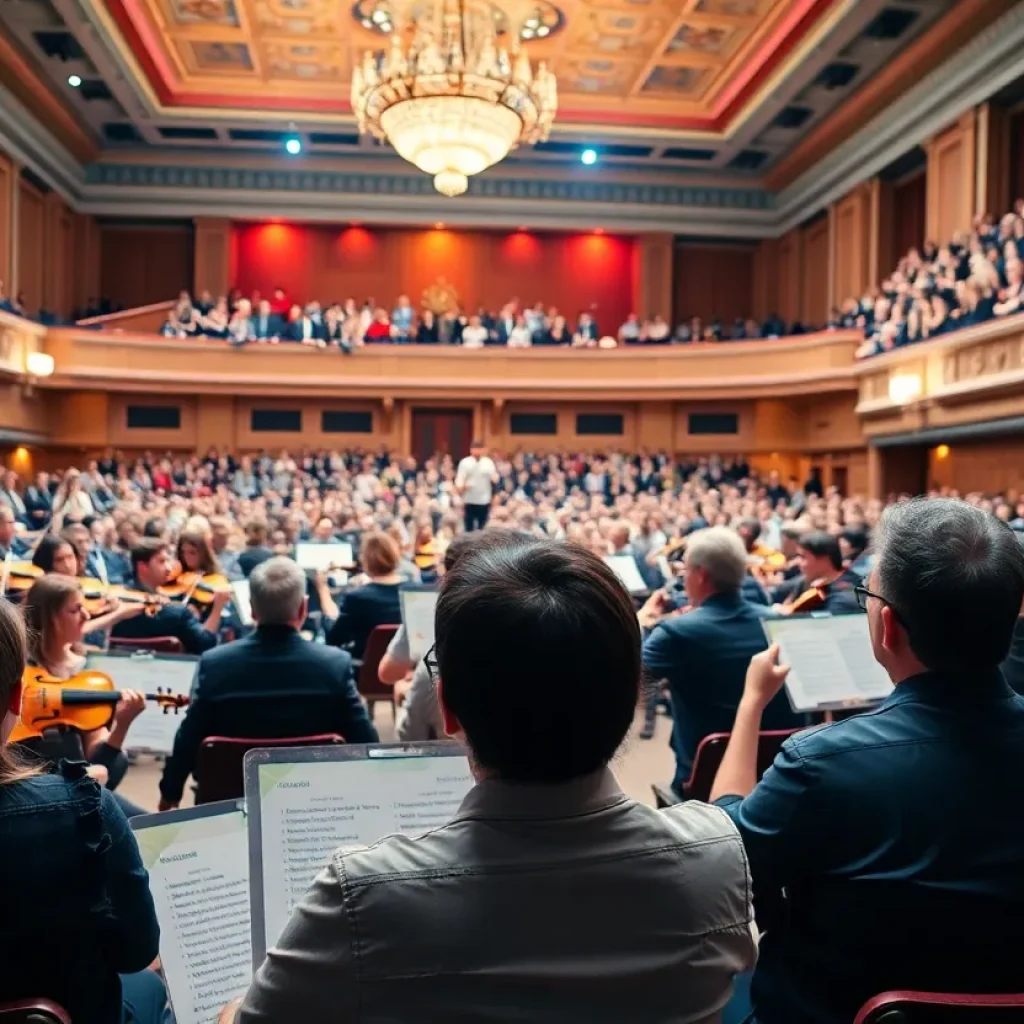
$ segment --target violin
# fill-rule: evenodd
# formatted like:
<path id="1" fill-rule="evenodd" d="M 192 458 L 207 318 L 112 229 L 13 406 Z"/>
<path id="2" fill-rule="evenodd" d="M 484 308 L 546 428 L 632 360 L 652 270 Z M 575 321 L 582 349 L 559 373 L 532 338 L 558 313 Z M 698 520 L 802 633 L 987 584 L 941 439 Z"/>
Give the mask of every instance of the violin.
<path id="1" fill-rule="evenodd" d="M 169 598 L 183 598 L 188 601 L 204 605 L 211 604 L 217 591 L 230 588 L 230 581 L 222 573 L 203 573 L 188 571 L 180 571 L 171 582 L 157 588 L 159 594 Z"/>
<path id="2" fill-rule="evenodd" d="M 439 556 L 433 539 L 416 549 L 413 558 L 414 563 L 419 570 L 432 570 L 436 568 Z"/>
<path id="3" fill-rule="evenodd" d="M 824 606 L 828 596 L 825 577 L 811 583 L 809 587 L 794 599 L 790 604 L 783 606 L 788 614 L 806 613 L 820 609 Z"/>
<path id="4" fill-rule="evenodd" d="M 43 736 L 44 730 L 58 726 L 66 726 L 85 733 L 110 725 L 117 704 L 122 696 L 110 677 L 100 672 L 85 670 L 66 680 L 59 680 L 39 667 L 27 665 L 22 676 L 22 708 L 20 718 L 10 736 L 10 743 Z M 189 703 L 188 697 L 158 688 L 157 692 L 144 694 L 145 699 L 163 708 L 165 714 L 173 710 L 175 714 Z"/>
<path id="5" fill-rule="evenodd" d="M 12 561 L 1 564 L 0 569 L 6 585 L 0 589 L 0 593 L 7 591 L 13 592 L 26 591 L 31 588 L 35 581 L 45 575 L 42 569 L 28 561 Z"/>
<path id="6" fill-rule="evenodd" d="M 155 594 L 119 585 L 112 585 L 105 588 L 104 594 L 106 598 L 112 598 L 124 603 L 140 603 L 145 605 L 144 615 L 155 616 L 168 602 L 167 596 Z"/>

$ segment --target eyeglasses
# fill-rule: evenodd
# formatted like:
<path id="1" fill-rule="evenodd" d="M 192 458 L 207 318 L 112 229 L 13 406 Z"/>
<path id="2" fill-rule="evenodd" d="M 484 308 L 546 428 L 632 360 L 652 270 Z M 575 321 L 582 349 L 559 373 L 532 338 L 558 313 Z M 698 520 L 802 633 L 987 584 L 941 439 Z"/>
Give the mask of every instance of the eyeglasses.
<path id="1" fill-rule="evenodd" d="M 425 655 L 423 660 L 432 684 L 436 684 L 438 669 L 438 662 L 435 654 L 436 646 L 432 646 Z"/>
<path id="2" fill-rule="evenodd" d="M 853 589 L 859 608 L 863 611 L 867 611 L 867 602 L 869 598 L 875 598 L 883 604 L 891 609 L 896 619 L 901 625 L 905 625 L 899 611 L 893 606 L 891 602 L 879 594 L 862 585 L 856 585 Z"/>

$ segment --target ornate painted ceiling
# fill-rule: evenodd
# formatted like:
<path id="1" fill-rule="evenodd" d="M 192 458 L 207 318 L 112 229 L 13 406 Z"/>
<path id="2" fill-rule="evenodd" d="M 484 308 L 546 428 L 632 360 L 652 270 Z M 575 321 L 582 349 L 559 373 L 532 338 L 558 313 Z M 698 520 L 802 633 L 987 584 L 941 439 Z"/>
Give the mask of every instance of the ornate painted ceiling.
<path id="1" fill-rule="evenodd" d="M 545 3 L 527 19 L 528 49 L 534 58 L 547 60 L 559 82 L 562 122 L 720 131 L 793 52 L 846 5 L 839 0 L 562 0 L 556 9 Z M 382 50 L 386 39 L 370 16 L 374 8 L 341 0 L 96 0 L 116 24 L 122 39 L 161 104 L 169 107 L 214 108 L 222 115 L 239 108 L 322 115 L 347 114 L 352 68 L 366 50 Z"/>
<path id="2" fill-rule="evenodd" d="M 533 59 L 548 61 L 558 80 L 561 107 L 551 141 L 513 155 L 509 164 L 576 162 L 582 145 L 598 146 L 602 166 L 657 176 L 699 171 L 713 185 L 720 175 L 755 178 L 786 159 L 805 138 L 889 74 L 887 68 L 913 58 L 915 73 L 923 74 L 965 41 L 983 15 L 991 22 L 1015 0 L 510 0 L 524 12 L 525 44 Z M 302 136 L 306 155 L 380 161 L 388 151 L 357 135 L 348 100 L 353 62 L 386 45 L 387 4 L 417 0 L 0 0 L 0 44 L 5 35 L 104 152 L 145 161 L 147 150 L 246 150 L 280 154 L 284 137 L 293 130 Z M 69 73 L 82 78 L 81 88 L 68 89 Z"/>

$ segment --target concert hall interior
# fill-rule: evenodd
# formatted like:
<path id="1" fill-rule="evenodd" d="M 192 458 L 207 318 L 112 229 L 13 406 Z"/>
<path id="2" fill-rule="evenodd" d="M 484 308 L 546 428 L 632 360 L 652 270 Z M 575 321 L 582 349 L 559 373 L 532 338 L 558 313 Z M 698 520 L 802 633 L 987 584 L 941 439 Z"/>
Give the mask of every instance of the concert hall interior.
<path id="1" fill-rule="evenodd" d="M 220 1024 L 302 1020 L 786 1024 L 953 1024 L 1024 1019 L 1024 974 L 1013 958 L 1024 899 L 1024 826 L 1011 811 L 1024 747 L 1024 275 L 1024 1 L 995 0 L 6 0 L 0 3 L 0 849 L 0 1024 Z M 61 963 L 41 965 L 39 945 L 57 942 Z"/>

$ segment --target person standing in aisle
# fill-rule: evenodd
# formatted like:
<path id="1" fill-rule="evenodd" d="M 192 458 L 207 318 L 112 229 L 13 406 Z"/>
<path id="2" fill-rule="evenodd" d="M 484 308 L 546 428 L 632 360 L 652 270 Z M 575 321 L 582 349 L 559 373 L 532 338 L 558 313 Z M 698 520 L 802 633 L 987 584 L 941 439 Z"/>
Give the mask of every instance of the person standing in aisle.
<path id="1" fill-rule="evenodd" d="M 499 480 L 498 472 L 483 443 L 475 439 L 470 445 L 470 455 L 462 459 L 458 466 L 456 478 L 456 489 L 463 499 L 464 505 L 464 520 L 466 533 L 483 529 L 487 524 L 492 499 L 493 487 Z"/>

